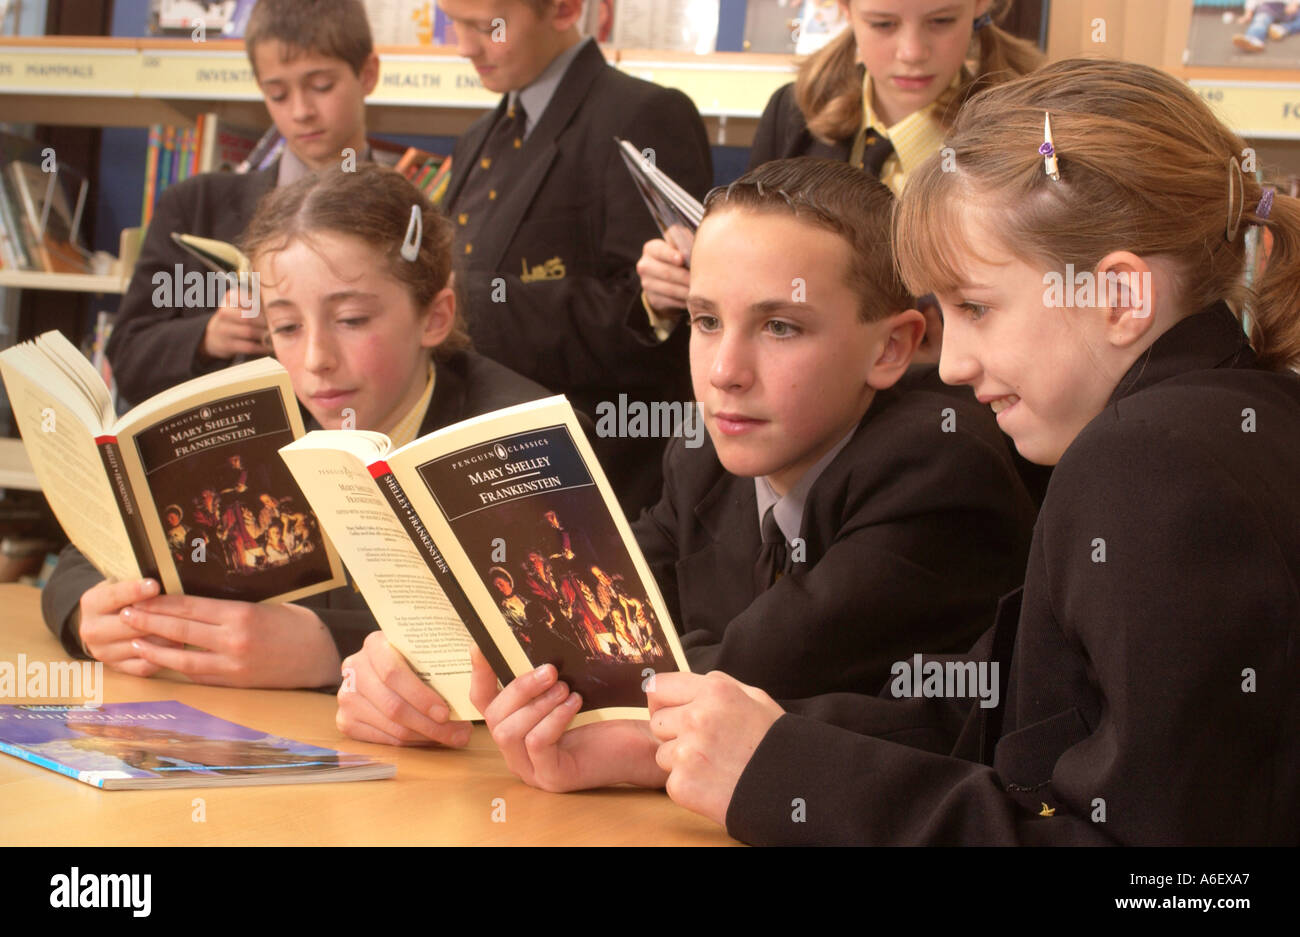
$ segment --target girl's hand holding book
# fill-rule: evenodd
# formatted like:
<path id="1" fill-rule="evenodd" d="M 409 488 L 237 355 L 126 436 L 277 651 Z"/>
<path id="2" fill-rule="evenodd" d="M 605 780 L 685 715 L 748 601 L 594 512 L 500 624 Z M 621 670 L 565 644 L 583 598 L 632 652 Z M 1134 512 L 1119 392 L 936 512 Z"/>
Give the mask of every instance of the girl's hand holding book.
<path id="1" fill-rule="evenodd" d="M 313 610 L 292 604 L 265 604 L 182 595 L 164 595 L 140 601 L 122 611 L 122 616 L 137 633 L 132 645 L 137 655 L 150 663 L 185 674 L 195 682 L 214 685 L 271 688 L 307 688 L 331 685 L 339 671 L 339 656 L 331 634 Z M 168 640 L 167 647 L 151 642 L 150 637 Z"/>
<path id="2" fill-rule="evenodd" d="M 80 599 L 78 629 L 81 644 L 88 654 L 115 670 L 134 676 L 149 677 L 161 668 L 142 658 L 132 643 L 141 638 L 140 632 L 131 626 L 122 615 L 133 603 L 158 595 L 157 582 L 146 579 L 120 582 L 101 581 L 85 592 Z M 163 647 L 179 648 L 175 642 L 156 636 L 147 636 L 144 640 Z"/>

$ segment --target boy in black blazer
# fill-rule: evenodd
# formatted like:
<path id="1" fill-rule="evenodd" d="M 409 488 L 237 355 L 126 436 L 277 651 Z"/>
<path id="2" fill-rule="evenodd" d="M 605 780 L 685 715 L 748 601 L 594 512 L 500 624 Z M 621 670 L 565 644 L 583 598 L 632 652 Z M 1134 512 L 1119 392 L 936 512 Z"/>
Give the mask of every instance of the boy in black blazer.
<path id="1" fill-rule="evenodd" d="M 690 310 L 692 376 L 710 443 L 701 448 L 677 439 L 667 449 L 663 498 L 632 527 L 674 618 L 692 671 L 722 669 L 782 697 L 879 689 L 899 656 L 959 650 L 991 622 L 998 595 L 1020 580 L 1034 515 L 994 421 L 969 393 L 933 390 L 928 374 L 903 379 L 923 326 L 895 274 L 888 230 L 893 197 L 878 182 L 839 162 L 803 159 L 771 163 L 712 196 L 697 238 Z M 644 723 L 602 724 L 563 733 L 579 698 L 557 683 L 553 666 L 520 677 L 497 695 L 495 677 L 478 661 L 472 695 L 513 771 L 530 784 L 555 791 L 623 782 L 662 786 L 653 739 Z"/>
<path id="2" fill-rule="evenodd" d="M 243 356 L 266 354 L 264 317 L 249 317 L 234 301 L 216 308 L 155 301 L 162 283 L 175 279 L 177 269 L 206 276 L 206 269 L 170 239 L 174 232 L 236 243 L 264 194 L 311 171 L 340 163 L 350 147 L 359 161 L 367 157 L 364 99 L 376 85 L 379 67 L 361 0 L 321 0 L 307 5 L 299 0 L 261 0 L 251 14 L 245 40 L 247 53 L 270 115 L 286 144 L 282 155 L 266 169 L 245 174 L 210 172 L 181 181 L 160 194 L 106 350 L 120 394 L 128 403 L 138 403 L 176 384 L 226 366 Z M 182 297 L 181 282 L 169 292 Z"/>
<path id="3" fill-rule="evenodd" d="M 497 108 L 472 126 L 457 143 L 445 205 L 457 231 L 458 280 L 477 349 L 566 397 L 594 419 L 600 401 L 617 401 L 619 393 L 647 401 L 689 399 L 684 335 L 662 345 L 626 327 L 627 312 L 640 289 L 634 267 L 644 241 L 655 234 L 654 223 L 618 153 L 615 136 L 652 151 L 657 165 L 698 198 L 712 182 L 711 160 L 704 128 L 695 106 L 683 93 L 636 79 L 608 65 L 594 40 L 580 38 L 576 27 L 583 5 L 575 0 L 444 0 L 439 4 L 454 22 L 461 53 L 472 60 L 486 88 L 505 94 Z M 625 510 L 632 516 L 659 496 L 662 439 L 596 439 L 596 452 Z"/>

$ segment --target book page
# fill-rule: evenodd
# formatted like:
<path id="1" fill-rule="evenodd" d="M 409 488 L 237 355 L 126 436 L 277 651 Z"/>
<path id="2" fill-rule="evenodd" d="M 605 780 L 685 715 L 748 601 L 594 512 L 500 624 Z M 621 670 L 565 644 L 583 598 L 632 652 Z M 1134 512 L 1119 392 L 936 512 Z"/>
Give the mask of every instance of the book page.
<path id="1" fill-rule="evenodd" d="M 44 363 L 33 360 L 39 356 L 31 346 L 17 346 L 0 357 L 0 367 L 14 415 L 42 491 L 67 536 L 99 571 L 112 580 L 135 579 L 141 574 L 92 432 L 50 387 L 51 376 L 31 369 Z"/>
<path id="2" fill-rule="evenodd" d="M 160 575 L 165 591 L 257 602 L 286 602 L 343 585 L 346 581 L 337 556 L 278 450 L 302 435 L 301 414 L 286 371 L 275 361 L 262 358 L 186 383 L 129 412 L 120 422 L 118 440 L 132 490 L 136 493 L 145 530 L 159 560 Z"/>
<path id="3" fill-rule="evenodd" d="M 689 670 L 663 599 L 568 401 L 555 397 L 513 407 L 449 427 L 392 453 L 387 462 L 515 676 L 545 662 L 555 663 L 565 681 L 584 698 L 573 726 L 613 718 L 648 718 L 644 685 L 654 673 Z"/>
<path id="4" fill-rule="evenodd" d="M 352 453 L 329 447 L 331 437 L 354 435 L 337 432 L 312 432 L 280 453 L 313 507 L 391 645 L 404 656 L 414 671 L 449 703 L 453 719 L 481 719 L 469 699 L 469 648 L 473 642 L 444 591 L 438 584 L 406 529 L 381 493 L 365 464 Z"/>

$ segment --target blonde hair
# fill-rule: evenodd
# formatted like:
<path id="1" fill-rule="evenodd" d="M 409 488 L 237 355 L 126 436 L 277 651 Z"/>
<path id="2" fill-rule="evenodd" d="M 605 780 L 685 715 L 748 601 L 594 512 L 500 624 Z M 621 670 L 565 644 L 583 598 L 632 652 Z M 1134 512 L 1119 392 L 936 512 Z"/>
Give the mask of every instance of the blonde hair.
<path id="1" fill-rule="evenodd" d="M 452 226 L 449 220 L 413 185 L 397 172 L 372 163 L 363 163 L 351 172 L 335 167 L 274 190 L 262 199 L 241 241 L 241 249 L 256 263 L 259 256 L 285 249 L 293 241 L 323 231 L 359 239 L 382 258 L 387 272 L 406 287 L 417 310 L 423 310 L 448 283 L 451 273 Z M 433 353 L 439 361 L 470 345 L 468 330 L 458 302 L 452 331 Z M 411 217 L 413 204 L 420 206 L 423 234 L 415 260 L 407 261 L 400 252 Z"/>
<path id="2" fill-rule="evenodd" d="M 947 156 L 934 155 L 912 174 L 895 217 L 894 236 L 901 276 L 913 292 L 950 289 L 959 283 L 959 260 L 969 249 L 963 229 L 963 203 L 978 202 L 988 231 L 996 232 L 1003 246 L 1020 256 L 1091 271 L 1107 253 L 1117 250 L 1167 258 L 1177 271 L 1178 303 L 1195 311 L 1223 299 L 1238 308 L 1252 297 L 1245 283 L 1244 230 L 1252 223 L 1264 224 L 1273 235 L 1272 251 L 1254 294 L 1251 340 L 1262 365 L 1277 370 L 1300 362 L 1300 201 L 1277 193 L 1267 220 L 1255 214 L 1264 188 L 1236 165 L 1246 147 L 1185 84 L 1157 69 L 1129 62 L 1074 59 L 1060 62 L 977 95 L 963 108 L 946 140 Z M 1042 154 L 1044 113 L 1049 112 L 1061 180 L 1047 178 Z"/>
<path id="3" fill-rule="evenodd" d="M 863 113 L 862 76 L 858 65 L 855 37 L 851 27 L 846 27 L 835 39 L 801 63 L 795 85 L 795 98 L 810 132 L 825 142 L 832 143 L 852 137 L 861 126 Z M 954 115 L 971 95 L 982 88 L 1033 71 L 1042 61 L 1042 55 L 1034 44 L 1011 35 L 996 25 L 1010 10 L 1012 0 L 993 0 L 988 13 L 993 21 L 973 33 L 972 38 L 977 64 L 974 76 L 963 68 L 963 78 L 956 89 L 945 91 L 938 100 L 942 125 L 950 126 Z"/>

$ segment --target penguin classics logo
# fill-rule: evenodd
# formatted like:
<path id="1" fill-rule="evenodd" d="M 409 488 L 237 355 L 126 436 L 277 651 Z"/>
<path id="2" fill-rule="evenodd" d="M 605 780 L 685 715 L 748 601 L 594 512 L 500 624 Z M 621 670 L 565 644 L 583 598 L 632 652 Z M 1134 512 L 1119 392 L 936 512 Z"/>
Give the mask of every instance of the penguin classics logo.
<path id="1" fill-rule="evenodd" d="M 73 866 L 68 874 L 55 874 L 50 881 L 51 886 L 50 905 L 55 908 L 130 908 L 134 917 L 148 917 L 151 912 L 151 874 L 81 874 L 78 867 Z"/>

